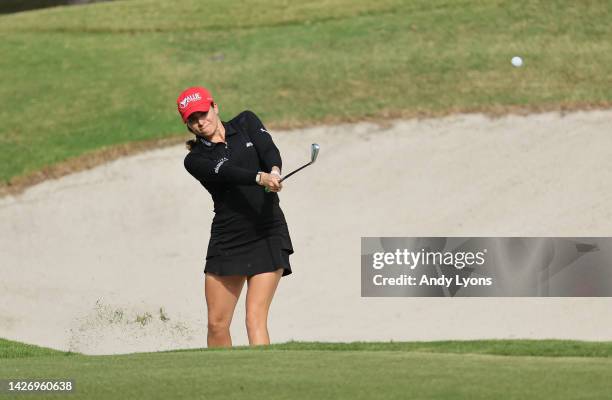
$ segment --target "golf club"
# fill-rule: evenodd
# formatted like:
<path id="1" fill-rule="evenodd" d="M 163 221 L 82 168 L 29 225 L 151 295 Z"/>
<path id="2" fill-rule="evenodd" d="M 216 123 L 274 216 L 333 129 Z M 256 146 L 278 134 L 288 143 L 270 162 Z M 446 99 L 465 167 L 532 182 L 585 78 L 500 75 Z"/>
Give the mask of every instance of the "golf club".
<path id="1" fill-rule="evenodd" d="M 304 168 L 314 163 L 315 162 L 319 152 L 320 147 L 318 144 L 314 143 L 311 146 L 311 161 L 297 169 L 293 171 L 287 175 L 283 177 L 280 181 L 281 182 L 288 178 L 292 175 L 298 172 Z M 269 190 L 266 186 L 265 191 L 269 193 Z"/>

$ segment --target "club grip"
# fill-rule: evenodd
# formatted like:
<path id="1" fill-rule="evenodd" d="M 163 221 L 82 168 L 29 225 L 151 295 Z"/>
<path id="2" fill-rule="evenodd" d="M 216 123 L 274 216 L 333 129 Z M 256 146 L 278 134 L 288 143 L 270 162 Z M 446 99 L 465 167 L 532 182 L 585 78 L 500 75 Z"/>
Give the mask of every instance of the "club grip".
<path id="1" fill-rule="evenodd" d="M 270 193 L 270 191 L 268 187 L 264 187 L 266 188 L 264 189 L 266 193 Z M 286 178 L 284 177 L 280 179 L 279 182 L 281 182 Z"/>

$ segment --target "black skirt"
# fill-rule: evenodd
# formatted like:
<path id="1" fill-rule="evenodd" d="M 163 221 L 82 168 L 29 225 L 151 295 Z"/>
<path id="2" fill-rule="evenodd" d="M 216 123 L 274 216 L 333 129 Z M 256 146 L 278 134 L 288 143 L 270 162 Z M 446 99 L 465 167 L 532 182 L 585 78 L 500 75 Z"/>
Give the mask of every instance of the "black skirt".
<path id="1" fill-rule="evenodd" d="M 284 214 L 280 208 L 278 193 L 265 193 L 262 187 L 255 185 L 237 185 L 227 187 L 226 192 L 215 201 L 215 216 L 212 222 L 204 272 L 209 272 L 219 275 L 237 275 L 250 276 L 261 273 L 274 271 L 280 268 L 284 269 L 282 277 L 292 273 L 288 256 L 294 253 L 288 227 Z"/>
<path id="2" fill-rule="evenodd" d="M 289 236 L 282 234 L 278 234 L 259 238 L 250 242 L 233 247 L 215 248 L 215 251 L 210 251 L 211 247 L 209 244 L 209 251 L 206 258 L 204 273 L 210 272 L 214 274 L 223 276 L 232 275 L 237 275 L 250 276 L 266 272 L 271 272 L 283 267 L 283 277 L 292 273 L 289 260 L 289 256 L 294 253 Z"/>

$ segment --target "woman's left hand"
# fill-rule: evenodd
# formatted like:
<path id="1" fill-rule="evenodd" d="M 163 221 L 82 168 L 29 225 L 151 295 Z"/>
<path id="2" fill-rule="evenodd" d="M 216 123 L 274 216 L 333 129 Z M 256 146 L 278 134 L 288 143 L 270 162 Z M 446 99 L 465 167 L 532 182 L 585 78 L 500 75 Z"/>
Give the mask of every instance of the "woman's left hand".
<path id="1" fill-rule="evenodd" d="M 281 176 L 280 172 L 277 169 L 277 167 L 274 167 L 270 173 L 273 177 L 277 177 L 279 180 L 278 184 L 278 188 L 274 188 L 274 189 L 270 188 L 267 190 L 274 192 L 280 192 L 282 189 L 282 182 L 280 182 Z"/>
<path id="2" fill-rule="evenodd" d="M 282 183 L 280 182 L 280 178 L 277 174 L 267 173 L 262 173 L 261 176 L 260 185 L 265 186 L 268 191 L 273 192 L 279 192 L 282 188 Z"/>

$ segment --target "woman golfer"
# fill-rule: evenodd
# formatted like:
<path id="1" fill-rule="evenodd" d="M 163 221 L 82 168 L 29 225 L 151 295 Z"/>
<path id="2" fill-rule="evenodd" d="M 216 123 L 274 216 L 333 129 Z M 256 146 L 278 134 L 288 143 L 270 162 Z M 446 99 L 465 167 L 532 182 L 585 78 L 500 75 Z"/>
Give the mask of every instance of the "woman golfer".
<path id="1" fill-rule="evenodd" d="M 283 188 L 280 181 L 282 164 L 279 151 L 263 124 L 253 112 L 246 110 L 227 122 L 221 121 L 218 114 L 220 110 L 208 90 L 202 87 L 191 87 L 182 92 L 177 99 L 177 106 L 182 119 L 195 138 L 186 143 L 190 151 L 183 162 L 186 170 L 202 184 L 212 196 L 215 214 L 212 222 L 204 272 L 205 276 L 205 295 L 208 312 L 208 347 L 232 346 L 229 328 L 245 279 L 247 283 L 246 308 L 246 324 L 250 345 L 270 344 L 267 326 L 268 311 L 280 278 L 292 273 L 288 256 L 294 252 L 284 215 L 280 207 L 277 193 Z"/>

